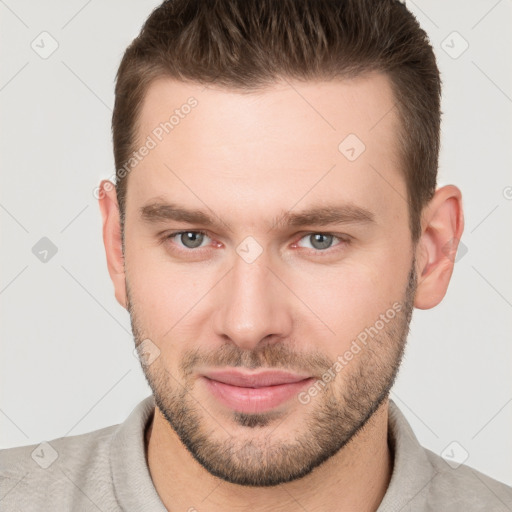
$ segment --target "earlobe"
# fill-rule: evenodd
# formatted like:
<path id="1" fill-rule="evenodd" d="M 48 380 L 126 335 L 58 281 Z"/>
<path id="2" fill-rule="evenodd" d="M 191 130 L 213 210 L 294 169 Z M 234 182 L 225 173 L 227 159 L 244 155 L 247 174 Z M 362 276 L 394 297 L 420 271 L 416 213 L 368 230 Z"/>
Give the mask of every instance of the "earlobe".
<path id="1" fill-rule="evenodd" d="M 103 227 L 103 239 L 106 253 L 107 265 L 110 276 L 114 286 L 116 299 L 126 310 L 127 304 L 124 265 L 124 257 L 122 247 L 120 220 L 119 210 L 115 185 L 108 180 L 102 180 L 99 187 L 99 205 L 102 217 Z"/>
<path id="2" fill-rule="evenodd" d="M 445 295 L 452 275 L 457 250 L 464 226 L 461 191 L 453 185 L 448 185 L 437 190 L 433 198 L 425 208 L 422 217 L 422 233 L 416 249 L 417 273 L 418 278 L 414 306 L 420 309 L 429 309 L 439 304 Z"/>

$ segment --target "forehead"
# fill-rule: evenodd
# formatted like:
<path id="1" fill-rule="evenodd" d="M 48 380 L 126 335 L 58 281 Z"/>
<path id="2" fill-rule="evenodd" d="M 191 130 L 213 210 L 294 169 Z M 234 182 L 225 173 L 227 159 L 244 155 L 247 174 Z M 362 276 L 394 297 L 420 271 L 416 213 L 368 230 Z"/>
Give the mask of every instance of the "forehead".
<path id="1" fill-rule="evenodd" d="M 313 81 L 301 82 L 284 79 L 260 90 L 244 91 L 182 82 L 166 78 L 155 79 L 149 86 L 145 95 L 139 121 L 139 137 L 147 135 L 162 123 L 170 120 L 173 113 L 177 114 L 171 122 L 174 139 L 178 139 L 180 135 L 187 136 L 187 125 L 200 124 L 202 129 L 196 136 L 197 145 L 224 142 L 224 136 L 228 135 L 232 143 L 239 141 L 247 142 L 247 135 L 254 135 L 253 129 L 257 128 L 259 132 L 255 145 L 265 138 L 269 141 L 273 135 L 280 135 L 280 144 L 297 146 L 297 136 L 306 136 L 313 143 L 323 139 L 326 143 L 337 142 L 344 134 L 354 133 L 370 145 L 377 136 L 388 135 L 391 142 L 395 133 L 389 133 L 389 129 L 396 121 L 395 99 L 391 87 L 390 79 L 385 74 L 373 72 L 355 78 L 326 81 Z M 191 109 L 186 105 L 193 100 L 197 105 Z M 182 123 L 188 117 L 193 118 L 192 122 Z"/>
<path id="2" fill-rule="evenodd" d="M 392 194 L 405 196 L 405 183 L 399 169 L 400 161 L 397 149 L 397 111 L 389 79 L 384 74 L 374 73 L 348 80 L 298 82 L 284 80 L 258 91 L 243 92 L 162 78 L 155 81 L 148 88 L 139 117 L 137 149 L 151 142 L 151 148 L 131 171 L 127 197 L 137 204 L 156 196 L 176 199 L 176 194 L 196 207 L 207 204 L 220 208 L 227 203 L 261 212 L 275 204 L 277 210 L 289 209 L 295 203 L 309 199 L 317 204 L 325 198 L 336 198 L 345 203 L 367 202 L 386 209 L 386 199 L 398 199 Z M 387 183 L 385 192 L 375 190 L 383 188 L 383 183 Z"/>

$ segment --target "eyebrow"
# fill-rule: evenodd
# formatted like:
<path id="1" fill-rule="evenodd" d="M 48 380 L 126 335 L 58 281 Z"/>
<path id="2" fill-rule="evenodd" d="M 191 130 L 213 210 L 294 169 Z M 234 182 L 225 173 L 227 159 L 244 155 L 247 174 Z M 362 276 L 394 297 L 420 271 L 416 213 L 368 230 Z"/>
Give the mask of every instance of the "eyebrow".
<path id="1" fill-rule="evenodd" d="M 298 227 L 309 225 L 322 226 L 337 224 L 367 224 L 375 222 L 375 215 L 368 209 L 351 204 L 344 205 L 311 207 L 306 210 L 297 212 L 285 211 L 273 219 L 272 229 L 280 229 L 287 226 Z M 222 225 L 232 232 L 231 226 L 220 219 L 216 215 L 212 215 L 205 211 L 196 209 L 189 209 L 176 204 L 158 201 L 146 205 L 140 208 L 141 218 L 148 223 L 155 223 L 173 221 L 204 225 L 218 228 Z"/>

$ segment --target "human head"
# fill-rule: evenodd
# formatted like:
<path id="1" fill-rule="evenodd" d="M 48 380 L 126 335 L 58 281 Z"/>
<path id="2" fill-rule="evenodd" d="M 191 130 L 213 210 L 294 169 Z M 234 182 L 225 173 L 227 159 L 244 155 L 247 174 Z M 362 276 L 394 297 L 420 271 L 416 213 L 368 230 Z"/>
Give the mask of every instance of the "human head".
<path id="1" fill-rule="evenodd" d="M 130 168 L 127 164 L 137 147 L 137 123 L 144 97 L 150 84 L 161 76 L 248 92 L 260 90 L 282 78 L 304 81 L 316 79 L 351 78 L 373 71 L 385 73 L 390 79 L 400 125 L 395 136 L 400 158 L 400 167 L 406 182 L 410 226 L 413 242 L 419 239 L 421 211 L 432 197 L 436 186 L 439 147 L 441 82 L 434 54 L 426 34 L 404 4 L 396 0 L 260 0 L 256 1 L 238 0 L 207 2 L 196 0 L 167 0 L 155 9 L 146 22 L 140 34 L 126 50 L 117 74 L 116 95 L 112 124 L 116 175 L 116 186 L 123 234 L 126 193 Z"/>
<path id="2" fill-rule="evenodd" d="M 231 59 L 257 59 L 234 43 L 241 37 L 232 23 L 225 44 L 233 37 L 231 51 L 224 54 L 226 69 L 245 79 L 246 87 L 215 74 L 207 64 L 216 58 L 215 42 L 223 37 L 215 18 L 221 16 L 222 6 L 242 9 L 235 18 L 251 34 L 246 4 L 216 2 L 213 13 L 203 13 L 213 34 L 209 44 L 199 29 L 196 52 L 206 52 L 203 60 L 194 57 L 191 41 L 171 44 L 175 57 L 210 75 L 203 82 L 181 75 L 148 69 L 141 75 L 148 87 L 120 114 L 119 102 L 137 97 L 134 90 L 117 88 L 114 127 L 132 127 L 124 132 L 125 149 L 141 144 L 162 119 L 190 97 L 198 100 L 195 108 L 129 174 L 130 186 L 100 194 L 109 269 L 119 302 L 128 309 L 137 347 L 155 347 L 156 359 L 143 367 L 157 403 L 154 423 L 173 427 L 181 442 L 210 473 L 242 485 L 269 486 L 299 478 L 338 453 L 371 422 L 385 419 L 385 402 L 402 358 L 413 306 L 434 307 L 444 296 L 454 263 L 440 249 L 461 234 L 460 196 L 454 188 L 420 190 L 433 196 L 422 212 L 419 248 L 412 227 L 410 183 L 435 181 L 435 165 L 429 175 L 425 163 L 432 140 L 420 138 L 413 159 L 421 160 L 408 182 L 404 157 L 405 139 L 417 132 L 401 114 L 404 101 L 393 79 L 409 84 L 415 82 L 396 68 L 386 71 L 377 65 L 361 69 L 362 48 L 341 74 L 292 74 L 267 74 L 267 80 L 242 72 Z M 204 373 L 212 368 L 287 369 L 321 380 L 332 370 L 336 376 L 307 403 L 288 403 L 267 413 L 254 414 L 220 406 L 207 391 Z M 153 18 L 154 38 L 166 38 L 178 19 L 188 20 L 208 2 L 181 4 L 175 17 L 170 3 L 161 8 L 162 19 Z M 256 2 L 252 6 L 279 26 L 286 20 L 291 31 L 300 3 Z M 339 142 L 349 134 L 359 134 L 367 148 L 352 161 L 340 153 Z M 339 241 L 334 247 L 306 248 L 300 244 L 312 232 L 323 235 L 321 244 Z M 382 1 L 384 18 L 394 25 L 393 8 L 404 15 L 404 6 Z M 355 23 L 372 40 L 355 11 L 361 8 L 348 2 L 353 10 L 342 27 Z M 125 217 L 125 245 L 121 251 L 120 210 Z M 378 10 L 363 3 L 371 27 Z M 425 64 L 417 66 L 417 87 L 425 79 Z M 319 15 L 307 11 L 311 26 L 319 23 Z M 413 113 L 426 99 L 419 98 L 409 106 Z M 305 55 L 294 51 L 292 61 L 305 62 Z M 132 72 L 123 59 L 119 76 Z M 288 10 L 281 16 L 267 13 L 278 8 Z M 336 362 L 345 355 L 347 363 L 337 369 Z M 401 38 L 399 53 L 409 55 Z M 270 46 L 259 57 L 273 56 Z M 333 19 L 324 13 L 324 20 L 330 28 Z M 151 52 L 138 50 L 150 62 Z M 267 59 L 261 69 L 273 68 Z M 317 44 L 316 50 L 332 63 Z M 214 244 L 201 247 L 209 237 Z M 334 224 L 341 232 L 330 234 Z"/>

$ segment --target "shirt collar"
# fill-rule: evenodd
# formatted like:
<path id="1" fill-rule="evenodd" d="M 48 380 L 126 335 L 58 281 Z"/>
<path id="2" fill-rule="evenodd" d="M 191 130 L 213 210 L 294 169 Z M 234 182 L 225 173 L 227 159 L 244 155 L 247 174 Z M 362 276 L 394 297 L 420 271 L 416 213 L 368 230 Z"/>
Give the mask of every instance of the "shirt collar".
<path id="1" fill-rule="evenodd" d="M 393 467 L 391 479 L 386 492 L 377 512 L 385 512 L 411 510 L 422 510 L 425 505 L 430 483 L 437 473 L 427 456 L 425 449 L 421 446 L 406 418 L 393 400 L 389 399 L 388 420 L 388 442 L 393 455 Z"/>
<path id="2" fill-rule="evenodd" d="M 115 495 L 123 510 L 149 510 L 157 512 L 167 512 L 158 495 L 152 481 L 147 462 L 145 446 L 145 428 L 155 409 L 154 397 L 151 395 L 138 404 L 124 423 L 120 425 L 113 435 L 110 447 L 110 462 Z M 424 448 L 420 444 L 405 417 L 396 404 L 390 398 L 388 417 L 388 441 L 393 455 L 393 471 L 388 488 L 377 512 L 393 512 L 411 507 L 415 510 L 421 509 L 430 483 L 437 473 L 428 458 Z"/>
<path id="3" fill-rule="evenodd" d="M 146 456 L 145 441 L 145 428 L 155 409 L 154 397 L 151 395 L 138 404 L 126 420 L 113 435 L 110 447 L 110 458 L 112 479 L 116 498 L 121 508 L 126 511 L 135 510 L 145 510 L 159 512 L 167 512 L 153 484 L 150 474 Z"/>

